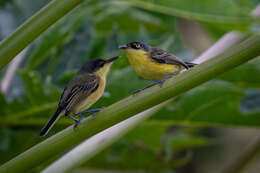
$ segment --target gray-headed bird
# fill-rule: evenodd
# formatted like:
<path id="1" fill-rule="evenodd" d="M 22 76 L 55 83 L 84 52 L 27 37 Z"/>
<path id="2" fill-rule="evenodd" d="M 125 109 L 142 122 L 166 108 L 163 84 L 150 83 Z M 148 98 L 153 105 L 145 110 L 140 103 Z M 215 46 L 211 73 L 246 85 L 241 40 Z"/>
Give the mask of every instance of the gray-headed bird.
<path id="1" fill-rule="evenodd" d="M 59 102 L 58 107 L 55 113 L 41 131 L 40 136 L 45 136 L 49 131 L 57 120 L 63 115 L 67 116 L 75 121 L 74 127 L 76 127 L 80 120 L 75 118 L 70 115 L 78 115 L 84 113 L 91 112 L 95 113 L 103 109 L 102 108 L 81 112 L 88 108 L 98 100 L 102 95 L 104 91 L 106 84 L 106 78 L 112 64 L 115 60 L 119 58 L 119 56 L 108 59 L 98 59 L 87 61 L 81 68 L 78 72 L 72 79 L 64 90 L 60 98 Z"/>
<path id="2" fill-rule="evenodd" d="M 162 84 L 165 80 L 170 78 L 175 75 L 176 75 L 183 69 L 188 69 L 192 67 L 197 64 L 188 62 L 184 62 L 175 56 L 171 54 L 166 51 L 156 47 L 152 47 L 144 43 L 140 42 L 132 42 L 125 45 L 119 46 L 120 49 L 124 50 L 127 56 L 130 63 L 137 74 L 142 77 L 142 78 L 152 80 L 157 82 L 155 84 L 159 83 Z M 136 91 L 135 93 L 139 92 L 154 85 L 154 84 L 149 86 L 142 89 Z"/>

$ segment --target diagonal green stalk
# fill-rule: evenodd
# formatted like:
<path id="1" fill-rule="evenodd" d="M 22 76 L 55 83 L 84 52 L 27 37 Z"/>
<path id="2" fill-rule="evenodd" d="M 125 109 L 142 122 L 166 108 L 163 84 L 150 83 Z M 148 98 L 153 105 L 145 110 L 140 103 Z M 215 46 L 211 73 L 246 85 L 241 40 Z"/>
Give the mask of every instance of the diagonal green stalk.
<path id="1" fill-rule="evenodd" d="M 1 166 L 0 171 L 1 173 L 10 172 L 27 172 L 37 165 L 57 154 L 62 152 L 103 130 L 145 110 L 165 101 L 199 85 L 215 77 L 220 74 L 246 62 L 251 59 L 260 55 L 260 37 L 253 36 L 234 47 L 228 50 L 224 53 L 183 73 L 165 82 L 162 88 L 155 86 L 146 90 L 145 91 L 134 96 L 130 96 L 108 107 L 102 111 L 94 118 L 88 118 L 81 123 L 75 131 L 72 126 L 71 126 L 57 134 L 38 144 Z"/>
<path id="2" fill-rule="evenodd" d="M 30 18 L 23 24 L 13 33 L 11 35 L 1 42 L 0 47 L 0 69 L 1 69 L 6 65 L 21 51 L 27 46 L 43 32 L 49 27 L 66 14 L 82 2 L 84 1 L 82 0 L 53 0 L 47 5 L 34 15 Z"/>
<path id="3" fill-rule="evenodd" d="M 90 138 L 83 142 L 65 155 L 61 158 L 56 161 L 48 167 L 41 172 L 44 173 L 53 173 L 51 172 L 60 173 L 67 172 L 80 165 L 113 143 L 124 135 L 129 131 L 135 127 L 140 123 L 144 121 L 150 117 L 160 109 L 166 102 L 163 103 L 158 105 L 138 114 L 111 127 Z"/>

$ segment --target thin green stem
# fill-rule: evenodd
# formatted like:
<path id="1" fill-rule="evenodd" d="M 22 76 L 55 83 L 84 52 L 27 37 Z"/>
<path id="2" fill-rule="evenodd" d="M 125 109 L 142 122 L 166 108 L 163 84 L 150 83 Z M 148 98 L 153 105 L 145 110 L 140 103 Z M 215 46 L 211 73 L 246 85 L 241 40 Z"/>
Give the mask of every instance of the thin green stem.
<path id="1" fill-rule="evenodd" d="M 30 18 L 23 24 L 13 33 L 11 35 L 1 42 L 0 49 L 0 69 L 2 69 L 7 64 L 21 51 L 35 39 L 43 32 L 49 27 L 66 14 L 82 2 L 84 1 L 82 0 L 53 0 L 47 5 L 34 15 Z"/>
<path id="2" fill-rule="evenodd" d="M 111 2 L 117 3 L 121 3 L 123 2 L 127 3 L 132 6 L 135 7 L 155 12 L 160 12 L 158 13 L 174 16 L 176 16 L 188 19 L 201 21 L 206 22 L 222 23 L 227 24 L 248 24 L 254 22 L 258 22 L 258 19 L 254 17 L 244 16 L 245 17 L 238 16 L 240 17 L 232 16 L 228 16 L 213 14 L 209 14 L 203 13 L 203 14 L 195 12 L 187 11 L 189 10 L 175 8 L 173 3 L 172 5 L 159 3 L 154 2 L 150 2 L 139 0 L 115 0 Z M 159 2 L 161 1 L 156 1 Z"/>
<path id="3" fill-rule="evenodd" d="M 139 94 L 130 96 L 108 107 L 104 110 L 98 113 L 95 118 L 88 118 L 80 123 L 77 129 L 73 131 L 73 126 L 69 127 L 57 134 L 38 144 L 1 166 L 0 171 L 1 173 L 10 172 L 27 172 L 37 165 L 57 154 L 76 145 L 86 139 L 130 117 L 146 110 L 169 99 L 193 88 L 215 77 L 220 74 L 248 61 L 259 55 L 260 55 L 260 37 L 253 36 L 249 38 L 238 45 L 232 48 L 220 55 L 170 79 L 165 82 L 162 88 L 159 86 L 155 86 L 148 89 Z"/>

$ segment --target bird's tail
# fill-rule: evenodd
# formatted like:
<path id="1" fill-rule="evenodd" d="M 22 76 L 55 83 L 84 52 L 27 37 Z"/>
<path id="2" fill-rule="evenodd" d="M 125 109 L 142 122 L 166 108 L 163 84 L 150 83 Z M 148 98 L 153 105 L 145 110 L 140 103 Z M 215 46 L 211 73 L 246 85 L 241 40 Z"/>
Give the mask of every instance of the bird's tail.
<path id="1" fill-rule="evenodd" d="M 41 138 L 42 137 L 46 135 L 52 127 L 56 121 L 57 121 L 62 110 L 61 108 L 58 108 L 55 113 L 45 126 L 43 128 L 40 133 Z"/>
<path id="2" fill-rule="evenodd" d="M 195 66 L 196 64 L 197 66 L 197 64 L 189 62 L 185 62 L 185 63 L 189 69 L 190 68 L 191 68 Z"/>

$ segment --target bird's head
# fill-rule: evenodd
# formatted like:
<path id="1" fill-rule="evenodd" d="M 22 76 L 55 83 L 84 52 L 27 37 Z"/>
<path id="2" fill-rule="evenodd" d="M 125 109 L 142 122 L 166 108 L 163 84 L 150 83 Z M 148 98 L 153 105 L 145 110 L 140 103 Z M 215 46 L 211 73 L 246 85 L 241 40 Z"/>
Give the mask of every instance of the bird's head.
<path id="1" fill-rule="evenodd" d="M 124 50 L 127 55 L 132 57 L 140 55 L 147 54 L 151 49 L 152 48 L 148 45 L 144 43 L 140 42 L 132 42 L 128 43 L 129 44 L 119 46 L 120 49 Z"/>
<path id="2" fill-rule="evenodd" d="M 114 61 L 118 59 L 119 57 L 120 56 L 115 56 L 117 57 L 113 57 L 108 59 L 97 59 L 91 60 L 86 62 L 81 69 L 82 72 L 92 73 L 93 74 L 97 74 L 101 76 L 106 76 L 110 69 L 110 68 Z"/>

